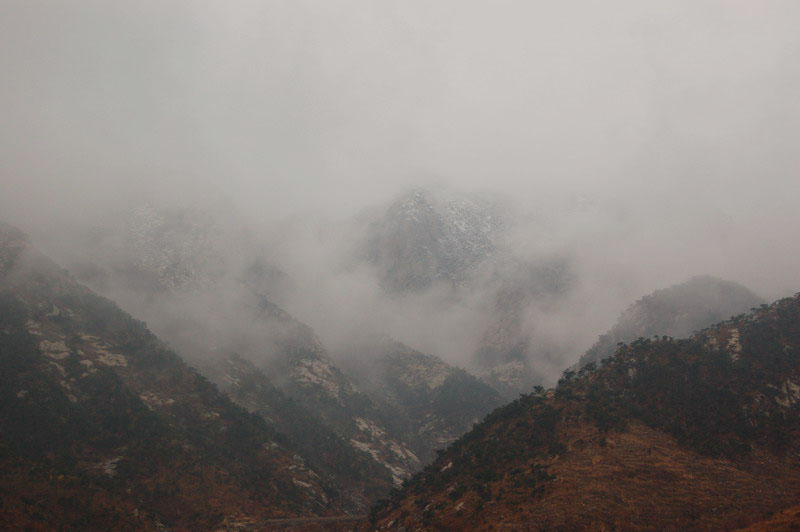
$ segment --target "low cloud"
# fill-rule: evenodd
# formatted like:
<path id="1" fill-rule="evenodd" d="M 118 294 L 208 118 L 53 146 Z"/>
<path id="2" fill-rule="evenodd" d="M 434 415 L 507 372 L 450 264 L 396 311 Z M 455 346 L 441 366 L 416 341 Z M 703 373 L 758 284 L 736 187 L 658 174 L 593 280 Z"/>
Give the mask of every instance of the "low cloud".
<path id="1" fill-rule="evenodd" d="M 571 362 L 640 295 L 702 273 L 741 282 L 768 299 L 789 295 L 800 288 L 799 211 L 800 69 L 800 5 L 793 1 L 680 1 L 659 5 L 623 0 L 612 5 L 577 1 L 545 6 L 526 2 L 353 3 L 333 6 L 318 2 L 143 2 L 119 4 L 89 0 L 60 5 L 11 0 L 0 6 L 0 185 L 0 217 L 29 231 L 39 245 L 67 264 L 91 252 L 84 236 L 146 201 L 183 207 L 226 199 L 261 254 L 284 271 L 293 286 L 273 295 L 335 349 L 345 349 L 351 330 L 375 328 L 455 363 L 468 364 L 491 296 L 473 287 L 456 295 L 444 288 L 401 296 L 387 296 L 370 267 L 351 260 L 367 221 L 396 196 L 416 185 L 496 198 L 510 219 L 504 246 L 530 262 L 566 259 L 576 282 L 556 305 L 530 308 L 523 321 L 544 343 L 561 346 L 548 372 Z"/>

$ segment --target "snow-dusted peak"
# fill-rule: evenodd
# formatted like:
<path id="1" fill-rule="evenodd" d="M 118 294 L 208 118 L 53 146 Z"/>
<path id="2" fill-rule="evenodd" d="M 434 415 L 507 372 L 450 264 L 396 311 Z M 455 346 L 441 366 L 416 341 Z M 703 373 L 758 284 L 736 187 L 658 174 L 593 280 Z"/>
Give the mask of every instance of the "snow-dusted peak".
<path id="1" fill-rule="evenodd" d="M 452 195 L 435 194 L 421 189 L 415 189 L 402 196 L 389 206 L 382 217 L 371 224 L 366 244 L 367 257 L 379 270 L 383 284 L 394 291 L 415 290 L 424 288 L 438 281 L 446 281 L 457 284 L 461 283 L 473 268 L 492 254 L 496 247 L 495 240 L 502 225 L 499 217 L 489 204 L 484 205 L 469 198 Z"/>

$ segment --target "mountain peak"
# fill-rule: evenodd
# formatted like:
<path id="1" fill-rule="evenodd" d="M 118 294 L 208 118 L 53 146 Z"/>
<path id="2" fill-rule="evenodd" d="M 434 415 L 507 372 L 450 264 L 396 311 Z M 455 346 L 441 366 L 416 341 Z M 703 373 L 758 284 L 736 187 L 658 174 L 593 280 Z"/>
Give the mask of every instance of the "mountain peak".
<path id="1" fill-rule="evenodd" d="M 658 290 L 642 298 L 627 308 L 610 331 L 600 337 L 596 343 L 580 358 L 579 366 L 592 362 L 597 362 L 613 354 L 618 343 L 633 341 L 640 337 L 664 336 L 683 337 L 731 316 L 744 312 L 763 303 L 763 300 L 743 285 L 708 275 L 697 275 L 682 283 Z"/>
<path id="2" fill-rule="evenodd" d="M 796 505 L 800 492 L 800 461 L 798 455 L 800 388 L 800 294 L 710 327 L 686 339 L 641 339 L 624 347 L 598 367 L 591 366 L 578 372 L 566 372 L 553 391 L 536 390 L 492 412 L 486 419 L 444 451 L 423 472 L 409 481 L 385 506 L 372 512 L 374 529 L 479 529 L 506 528 L 530 530 L 559 529 L 738 529 Z"/>
<path id="3" fill-rule="evenodd" d="M 401 196 L 390 205 L 382 217 L 371 224 L 365 246 L 368 259 L 378 268 L 382 284 L 392 291 L 415 291 L 427 288 L 438 282 L 458 284 L 464 281 L 470 271 L 494 252 L 496 234 L 501 225 L 500 220 L 489 205 L 484 205 L 469 198 L 452 194 L 434 193 L 425 189 L 413 189 Z"/>

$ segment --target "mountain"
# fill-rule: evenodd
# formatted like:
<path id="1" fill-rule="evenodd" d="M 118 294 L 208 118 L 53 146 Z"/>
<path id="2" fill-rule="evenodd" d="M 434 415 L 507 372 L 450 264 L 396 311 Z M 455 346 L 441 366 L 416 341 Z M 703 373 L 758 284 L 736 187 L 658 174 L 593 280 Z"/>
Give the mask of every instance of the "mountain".
<path id="1" fill-rule="evenodd" d="M 275 343 L 275 354 L 261 358 L 251 349 L 248 353 L 249 358 L 269 375 L 278 388 L 308 411 L 313 413 L 326 425 L 343 438 L 356 450 L 366 455 L 390 472 L 393 481 L 396 486 L 422 466 L 420 460 L 398 434 L 392 432 L 381 420 L 383 416 L 379 407 L 367 394 L 357 388 L 353 381 L 333 362 L 328 353 L 311 328 L 295 319 L 277 306 L 262 297 L 259 304 L 259 317 L 272 326 L 278 325 L 281 335 L 269 334 Z"/>
<path id="2" fill-rule="evenodd" d="M 481 336 L 474 357 L 474 362 L 480 376 L 509 400 L 521 393 L 527 393 L 536 385 L 541 384 L 547 379 L 541 367 L 548 357 L 560 359 L 563 354 L 558 348 L 541 338 L 536 324 L 525 318 L 532 313 L 546 313 L 552 310 L 569 291 L 575 280 L 567 261 L 563 259 L 553 259 L 534 264 L 510 257 L 503 260 L 490 262 L 491 273 L 484 282 L 488 289 L 491 304 L 486 312 L 486 327 Z"/>
<path id="3" fill-rule="evenodd" d="M 261 291 L 269 292 L 281 289 L 287 277 L 265 258 L 266 253 L 235 209 L 223 199 L 193 205 L 172 206 L 150 201 L 136 202 L 113 218 L 102 221 L 88 229 L 80 228 L 69 235 L 71 245 L 57 250 L 59 255 L 80 280 L 104 291 L 113 290 L 116 296 L 146 298 L 160 294 L 190 292 L 211 288 L 229 280 L 244 282 Z"/>
<path id="4" fill-rule="evenodd" d="M 422 462 L 430 462 L 435 456 L 435 451 L 448 445 L 503 401 L 495 390 L 462 369 L 448 365 L 439 358 L 421 353 L 401 343 L 386 337 L 364 341 L 355 351 L 352 364 L 344 366 L 355 378 L 362 389 L 382 407 L 384 424 L 395 434 L 400 434 Z"/>
<path id="5" fill-rule="evenodd" d="M 581 358 L 578 365 L 580 367 L 591 362 L 597 362 L 613 354 L 617 348 L 617 344 L 631 342 L 637 339 L 663 335 L 675 337 L 684 337 L 729 317 L 745 312 L 765 302 L 748 289 L 740 284 L 708 276 L 697 276 L 683 283 L 657 291 L 639 300 L 624 311 L 612 329 L 601 337 Z"/>
<path id="6" fill-rule="evenodd" d="M 438 282 L 445 282 L 452 285 L 462 283 L 470 272 L 495 250 L 494 238 L 502 225 L 500 218 L 491 207 L 466 198 L 438 195 L 424 189 L 415 189 L 396 199 L 386 210 L 382 217 L 372 222 L 368 230 L 364 250 L 367 260 L 377 267 L 380 281 L 390 291 L 413 291 L 426 289 Z"/>
<path id="7" fill-rule="evenodd" d="M 538 389 L 497 410 L 451 446 L 371 516 L 371 529 L 522 529 L 727 530 L 773 522 L 785 522 L 787 515 L 779 514 L 797 506 L 800 490 L 800 294 L 707 328 L 686 339 L 641 339 L 621 348 L 598 367 L 592 363 L 577 373 L 567 370 L 555 390 Z"/>
<path id="8" fill-rule="evenodd" d="M 340 495 L 304 462 L 291 443 L 269 423 L 236 405 L 165 346 L 144 325 L 75 281 L 63 270 L 31 248 L 23 233 L 3 225 L 0 230 L 0 447 L 3 525 L 13 528 L 54 527 L 105 529 L 216 528 L 258 522 L 270 517 L 341 514 L 343 505 Z"/>
<path id="9" fill-rule="evenodd" d="M 415 189 L 401 195 L 371 219 L 360 249 L 360 258 L 373 267 L 379 283 L 390 297 L 409 296 L 410 305 L 415 303 L 413 297 L 444 286 L 448 295 L 443 313 L 460 312 L 466 307 L 476 314 L 475 330 L 470 332 L 469 365 L 480 377 L 508 399 L 548 379 L 553 361 L 561 356 L 537 328 L 531 317 L 548 311 L 568 294 L 576 280 L 569 260 L 555 253 L 532 257 L 508 244 L 514 231 L 514 218 L 502 203 L 483 198 L 469 197 L 452 190 Z M 430 301 L 424 301 L 418 312 L 430 312 Z"/>
<path id="10" fill-rule="evenodd" d="M 83 264 L 96 264 L 95 268 L 83 267 L 88 283 L 118 300 L 131 312 L 146 321 L 185 358 L 248 410 L 278 423 L 285 434 L 304 439 L 315 422 L 319 436 L 306 441 L 293 440 L 308 453 L 304 458 L 317 464 L 331 482 L 350 494 L 351 502 L 362 509 L 421 467 L 421 462 L 408 445 L 381 422 L 382 413 L 374 401 L 358 389 L 335 364 L 311 327 L 301 322 L 273 302 L 269 294 L 283 291 L 290 284 L 283 273 L 271 266 L 236 215 L 224 206 L 169 208 L 146 204 L 131 209 L 118 224 L 98 230 L 104 236 L 94 238 L 83 258 Z M 260 382 L 261 392 L 233 385 L 231 372 L 241 372 Z"/>
<path id="11" fill-rule="evenodd" d="M 166 203 L 138 198 L 114 216 L 94 220 L 89 226 L 79 225 L 63 229 L 59 234 L 68 239 L 67 245 L 59 247 L 49 244 L 58 257 L 79 280 L 101 292 L 108 292 L 144 311 L 149 307 L 158 307 L 174 297 L 209 293 L 216 297 L 222 292 L 232 292 L 233 299 L 256 294 L 270 296 L 287 288 L 288 276 L 269 261 L 268 251 L 251 229 L 252 225 L 224 198 L 185 204 Z M 184 304 L 196 303 L 191 301 L 180 301 Z"/>
<path id="12" fill-rule="evenodd" d="M 349 510 L 363 512 L 377 497 L 389 492 L 395 483 L 390 470 L 357 447 L 349 440 L 323 422 L 321 418 L 275 387 L 263 371 L 258 369 L 253 363 L 233 353 L 227 357 L 216 357 L 202 371 L 237 404 L 261 417 L 291 441 L 309 466 L 340 493 Z"/>

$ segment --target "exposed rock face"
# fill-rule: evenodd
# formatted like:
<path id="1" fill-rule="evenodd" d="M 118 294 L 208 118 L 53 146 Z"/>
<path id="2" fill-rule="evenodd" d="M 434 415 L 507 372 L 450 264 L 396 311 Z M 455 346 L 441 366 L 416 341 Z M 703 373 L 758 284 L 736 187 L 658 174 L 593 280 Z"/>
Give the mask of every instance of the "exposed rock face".
<path id="1" fill-rule="evenodd" d="M 500 404 L 501 400 L 496 391 L 463 370 L 446 364 L 436 357 L 423 354 L 388 338 L 376 338 L 361 345 L 354 366 L 347 368 L 354 374 L 365 391 L 381 405 L 384 422 L 395 433 L 401 434 L 418 456 L 425 462 L 432 460 L 436 450 L 445 447 L 483 418 L 487 413 Z"/>
<path id="2" fill-rule="evenodd" d="M 347 501 L 306 464 L 290 443 L 269 424 L 238 407 L 163 345 L 146 327 L 72 279 L 64 271 L 26 246 L 10 229 L 0 228 L 0 394 L 0 460 L 3 464 L 0 484 L 13 487 L 14 496 L 4 498 L 3 521 L 9 527 L 52 526 L 112 528 L 156 529 L 163 526 L 210 530 L 227 519 L 247 516 L 258 521 L 270 517 L 339 514 Z M 35 501 L 51 501 L 43 507 Z"/>
<path id="3" fill-rule="evenodd" d="M 355 444 L 325 424 L 319 416 L 304 407 L 301 403 L 277 389 L 269 380 L 264 372 L 255 367 L 253 363 L 235 354 L 227 357 L 217 357 L 203 371 L 238 404 L 259 415 L 292 441 L 307 463 L 329 483 L 340 491 L 352 511 L 363 513 L 376 497 L 388 492 L 395 482 L 391 471 L 363 450 L 359 441 Z"/>
<path id="4" fill-rule="evenodd" d="M 245 283 L 261 291 L 278 290 L 285 279 L 285 275 L 267 261 L 261 248 L 232 207 L 221 200 L 215 203 L 192 207 L 169 207 L 150 202 L 138 203 L 106 224 L 73 236 L 80 243 L 74 247 L 89 255 L 72 256 L 69 249 L 63 252 L 71 270 L 83 281 L 99 289 L 111 289 L 121 296 L 157 296 L 164 293 L 194 292 L 213 288 L 220 283 L 233 280 Z"/>
<path id="5" fill-rule="evenodd" d="M 544 378 L 540 367 L 547 357 L 559 358 L 564 354 L 551 352 L 557 347 L 550 345 L 537 334 L 536 324 L 525 320 L 526 314 L 551 310 L 569 290 L 574 280 L 567 262 L 563 260 L 552 260 L 536 264 L 529 264 L 519 260 L 506 259 L 487 263 L 487 267 L 492 269 L 490 277 L 491 306 L 487 314 L 487 326 L 479 341 L 474 358 L 482 378 L 508 399 L 514 398 L 520 393 L 527 393 L 536 385 L 543 384 Z"/>
<path id="6" fill-rule="evenodd" d="M 275 376 L 275 382 L 287 395 L 316 415 L 357 450 L 365 454 L 390 471 L 396 486 L 422 466 L 420 460 L 398 433 L 389 430 L 381 420 L 381 409 L 368 395 L 357 389 L 351 380 L 333 363 L 328 354 L 311 329 L 283 313 L 279 319 L 283 321 L 285 331 L 291 331 L 278 346 L 276 356 L 255 363 L 266 368 L 267 373 Z M 266 314 L 276 317 L 277 307 L 267 304 L 262 308 Z"/>
<path id="7" fill-rule="evenodd" d="M 394 291 L 422 290 L 439 281 L 455 284 L 463 282 L 472 270 L 495 250 L 494 238 L 502 224 L 498 216 L 487 206 L 465 199 L 441 199 L 427 190 L 413 190 L 390 205 L 383 218 L 371 224 L 365 252 L 369 261 L 377 266 L 381 280 L 388 289 Z"/>
<path id="8" fill-rule="evenodd" d="M 157 210 L 154 206 L 146 204 L 133 209 L 127 218 L 124 237 L 127 250 L 134 255 L 134 265 L 144 272 L 152 272 L 160 285 L 172 289 L 185 289 L 197 284 L 211 283 L 224 272 L 224 257 L 215 247 L 215 243 L 219 238 L 218 229 L 212 217 L 201 211 L 180 211 L 166 212 Z"/>
<path id="9" fill-rule="evenodd" d="M 763 300 L 742 285 L 708 276 L 697 276 L 684 283 L 660 290 L 644 297 L 629 307 L 619 318 L 617 324 L 581 357 L 579 367 L 591 362 L 598 362 L 614 353 L 618 343 L 632 342 L 638 338 L 646 338 L 658 336 L 684 337 L 729 317 L 745 312 L 763 303 Z"/>
<path id="10" fill-rule="evenodd" d="M 363 507 L 384 494 L 392 483 L 397 485 L 422 466 L 407 444 L 389 432 L 377 417 L 378 407 L 338 369 L 311 328 L 291 316 L 267 297 L 268 292 L 280 291 L 285 276 L 267 264 L 237 218 L 225 209 L 161 209 L 147 204 L 130 211 L 119 226 L 111 228 L 98 241 L 95 254 L 102 274 L 88 268 L 87 279 L 121 299 L 132 312 L 145 319 L 188 360 L 207 371 L 207 375 L 236 397 L 242 391 L 224 381 L 225 371 L 212 361 L 227 361 L 233 353 L 253 364 L 253 368 L 304 411 L 313 413 L 313 418 L 331 433 L 318 443 L 330 443 L 331 449 L 314 448 L 314 456 L 353 457 L 337 447 L 342 441 L 370 465 L 363 465 L 362 472 L 371 471 L 372 481 L 347 475 L 337 482 L 352 494 L 352 500 Z M 289 414 L 276 412 L 288 404 L 283 401 L 267 404 L 278 396 L 261 394 L 258 398 L 250 396 L 244 404 L 252 411 L 284 420 Z M 283 426 L 287 432 L 296 432 L 297 427 Z"/>
<path id="11" fill-rule="evenodd" d="M 544 381 L 541 373 L 537 368 L 540 357 L 556 357 L 537 335 L 536 327 L 525 317 L 533 312 L 544 311 L 567 293 L 574 281 L 568 261 L 560 257 L 523 258 L 506 243 L 510 224 L 500 206 L 484 200 L 469 199 L 450 191 L 436 193 L 426 190 L 413 190 L 394 201 L 370 226 L 363 246 L 364 256 L 376 269 L 379 280 L 390 295 L 418 294 L 430 289 L 446 287 L 454 301 L 470 301 L 470 307 L 479 308 L 485 318 L 480 326 L 483 330 L 472 346 L 470 365 L 487 382 L 507 397 L 513 397 Z"/>
<path id="12" fill-rule="evenodd" d="M 688 339 L 638 340 L 604 361 L 600 368 L 585 368 L 579 373 L 567 372 L 554 390 L 538 390 L 494 411 L 485 421 L 452 445 L 387 504 L 374 510 L 370 530 L 424 529 L 485 530 L 504 528 L 526 530 L 562 529 L 699 530 L 738 529 L 752 524 L 755 531 L 773 524 L 788 528 L 797 517 L 785 514 L 800 498 L 800 385 L 800 294 L 698 332 Z"/>

